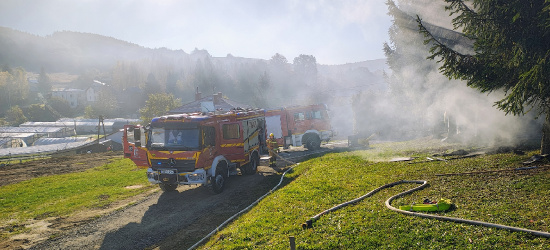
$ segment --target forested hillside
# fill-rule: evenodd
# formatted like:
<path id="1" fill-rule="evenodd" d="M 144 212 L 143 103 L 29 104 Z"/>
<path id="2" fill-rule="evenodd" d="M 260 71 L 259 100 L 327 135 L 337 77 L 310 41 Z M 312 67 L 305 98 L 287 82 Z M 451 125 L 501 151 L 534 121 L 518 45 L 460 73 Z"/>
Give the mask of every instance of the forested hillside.
<path id="1" fill-rule="evenodd" d="M 182 50 L 171 50 L 164 48 L 147 48 L 113 38 L 93 34 L 65 31 L 42 37 L 6 28 L 0 27 L 0 64 L 5 77 L 0 79 L 0 89 L 20 89 L 20 97 L 14 97 L 13 90 L 9 101 L 5 93 L 0 100 L 1 104 L 0 117 L 10 107 L 16 105 L 23 107 L 37 102 L 37 98 L 33 96 L 33 86 L 27 86 L 24 75 L 33 72 L 42 93 L 46 92 L 60 83 L 48 77 L 55 73 L 63 72 L 77 76 L 71 82 L 65 83 L 63 87 L 85 89 L 93 85 L 95 80 L 105 84 L 108 90 L 101 95 L 103 107 L 94 107 L 108 116 L 128 116 L 136 113 L 144 104 L 149 94 L 156 93 L 169 93 L 180 99 L 183 104 L 194 100 L 196 89 L 205 96 L 220 92 L 227 98 L 258 107 L 266 108 L 323 102 L 329 104 L 348 105 L 345 109 L 350 111 L 350 99 L 353 94 L 372 89 L 387 89 L 383 79 L 384 70 L 387 70 L 384 59 L 340 65 L 318 65 L 314 55 L 301 55 L 294 58 L 289 58 L 277 53 L 267 60 L 263 59 L 243 58 L 229 54 L 224 57 L 212 57 L 207 50 L 196 49 L 188 53 Z M 14 70 L 18 70 L 22 76 L 17 82 L 13 74 Z M 84 106 L 75 115 L 84 113 Z"/>

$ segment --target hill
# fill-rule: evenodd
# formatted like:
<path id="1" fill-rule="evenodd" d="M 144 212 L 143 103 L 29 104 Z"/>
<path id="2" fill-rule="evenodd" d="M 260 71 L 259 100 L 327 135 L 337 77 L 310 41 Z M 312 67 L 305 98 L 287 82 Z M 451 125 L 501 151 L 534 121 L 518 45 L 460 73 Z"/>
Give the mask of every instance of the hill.
<path id="1" fill-rule="evenodd" d="M 63 72 L 80 73 L 90 69 L 108 70 L 115 65 L 116 61 L 129 61 L 138 60 L 151 57 L 159 54 L 170 57 L 179 56 L 190 56 L 182 51 L 170 51 L 168 54 L 166 49 L 150 49 L 134 44 L 113 38 L 94 34 L 67 31 L 57 32 L 45 37 L 38 36 L 4 27 L 0 27 L 0 45 L 3 49 L 0 52 L 0 64 L 5 65 L 5 64 L 16 67 L 22 67 L 30 71 L 39 72 L 42 66 L 50 72 Z"/>
<path id="2" fill-rule="evenodd" d="M 133 61 L 158 57 L 169 59 L 176 59 L 182 62 L 191 61 L 207 56 L 211 57 L 207 50 L 195 50 L 189 54 L 181 50 L 172 50 L 164 48 L 148 48 L 111 37 L 94 34 L 69 31 L 60 31 L 44 37 L 0 26 L 0 44 L 3 48 L 0 52 L 0 66 L 5 64 L 15 67 L 20 66 L 30 71 L 39 72 L 41 67 L 45 67 L 51 72 L 66 72 L 79 73 L 89 69 L 107 70 L 114 66 L 117 61 Z M 387 69 L 387 67 L 381 67 L 380 59 L 370 61 L 346 64 L 343 67 L 368 68 L 372 71 Z M 225 57 L 218 57 L 223 63 L 248 63 L 266 60 L 238 57 L 229 55 Z"/>

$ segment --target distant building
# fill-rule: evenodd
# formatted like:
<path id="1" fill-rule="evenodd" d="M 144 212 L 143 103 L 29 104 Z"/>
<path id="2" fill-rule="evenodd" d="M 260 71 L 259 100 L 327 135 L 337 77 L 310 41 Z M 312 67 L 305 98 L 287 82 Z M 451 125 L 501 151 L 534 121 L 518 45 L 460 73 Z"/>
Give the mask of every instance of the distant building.
<path id="1" fill-rule="evenodd" d="M 10 148 L 25 147 L 27 146 L 25 142 L 21 139 L 17 138 L 0 138 L 0 148 Z"/>
<path id="2" fill-rule="evenodd" d="M 66 88 L 62 88 L 64 89 L 56 89 L 52 90 L 52 94 L 51 92 L 52 97 L 57 97 L 67 101 L 71 108 L 75 108 L 79 106 L 79 104 L 83 104 L 82 102 L 84 101 L 86 97 L 86 93 L 84 90 L 78 89 Z"/>
<path id="3" fill-rule="evenodd" d="M 47 137 L 54 138 L 66 137 L 75 135 L 73 126 L 63 127 L 42 127 L 24 126 L 21 123 L 20 127 L 0 127 L 0 133 L 13 134 L 28 133 L 41 134 L 45 134 Z M 28 124 L 29 122 L 23 123 Z"/>
<path id="4" fill-rule="evenodd" d="M 105 89 L 103 88 L 109 87 L 107 84 L 98 80 L 94 80 L 92 85 L 85 90 L 86 94 L 86 102 L 89 104 L 95 103 L 95 102 L 99 101 L 99 99 L 100 93 Z"/>
<path id="5" fill-rule="evenodd" d="M 87 103 L 94 103 L 99 100 L 99 92 L 95 89 L 92 87 L 90 87 L 85 90 L 86 95 L 86 99 Z"/>
<path id="6" fill-rule="evenodd" d="M 62 138 L 41 138 L 37 140 L 33 143 L 33 146 L 48 145 L 68 143 L 77 142 L 81 142 L 89 140 L 91 138 L 83 137 L 66 137 Z"/>
<path id="7" fill-rule="evenodd" d="M 38 80 L 36 79 L 29 78 L 27 79 L 29 88 L 29 92 L 33 93 L 37 93 L 40 92 L 38 85 L 39 85 Z"/>
<path id="8" fill-rule="evenodd" d="M 94 80 L 92 84 L 88 88 L 84 89 L 66 88 L 57 88 L 51 91 L 51 97 L 57 97 L 67 101 L 71 108 L 75 108 L 79 106 L 86 106 L 95 103 L 99 101 L 99 97 L 104 89 L 110 87 L 104 83 L 97 80 Z"/>
<path id="9" fill-rule="evenodd" d="M 46 134 L 48 133 L 0 133 L 0 140 L 20 140 L 24 142 L 24 146 L 31 145 L 36 141 L 41 138 L 49 136 Z M 22 147 L 20 145 L 14 144 L 18 147 Z M 10 146 L 13 147 L 15 146 Z"/>
<path id="10" fill-rule="evenodd" d="M 98 134 L 99 119 L 81 119 L 63 118 L 55 122 L 27 122 L 20 125 L 20 127 L 31 129 L 31 128 L 40 129 L 46 129 L 65 128 L 70 130 L 74 133 L 79 134 Z M 139 123 L 139 119 L 126 119 L 118 118 L 116 119 L 105 119 L 100 129 L 100 133 L 103 134 L 103 126 L 105 129 L 105 133 L 110 134 L 116 132 L 124 127 L 125 124 Z M 64 136 L 47 136 L 50 137 L 66 137 Z"/>

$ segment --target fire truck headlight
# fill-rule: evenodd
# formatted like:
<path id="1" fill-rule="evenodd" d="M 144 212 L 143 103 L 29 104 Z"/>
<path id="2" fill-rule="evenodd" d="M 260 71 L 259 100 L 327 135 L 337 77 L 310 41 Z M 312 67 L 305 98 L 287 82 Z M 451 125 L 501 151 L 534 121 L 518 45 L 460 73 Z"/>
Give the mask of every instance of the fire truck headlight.
<path id="1" fill-rule="evenodd" d="M 204 175 L 201 173 L 194 173 L 196 174 L 191 174 L 187 175 L 187 177 L 189 180 L 190 181 L 199 181 L 204 179 Z"/>
<path id="2" fill-rule="evenodd" d="M 147 175 L 148 179 L 155 179 L 156 175 L 157 177 L 156 173 L 152 172 L 148 172 Z"/>

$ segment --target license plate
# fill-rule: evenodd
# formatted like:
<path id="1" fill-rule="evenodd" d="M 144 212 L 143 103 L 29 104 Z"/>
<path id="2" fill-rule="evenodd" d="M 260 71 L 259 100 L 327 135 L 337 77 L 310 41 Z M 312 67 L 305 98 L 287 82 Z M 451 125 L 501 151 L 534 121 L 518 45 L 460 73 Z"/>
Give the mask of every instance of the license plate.
<path id="1" fill-rule="evenodd" d="M 168 170 L 164 169 L 159 171 L 161 172 L 159 173 L 164 174 L 175 174 L 175 170 Z"/>

